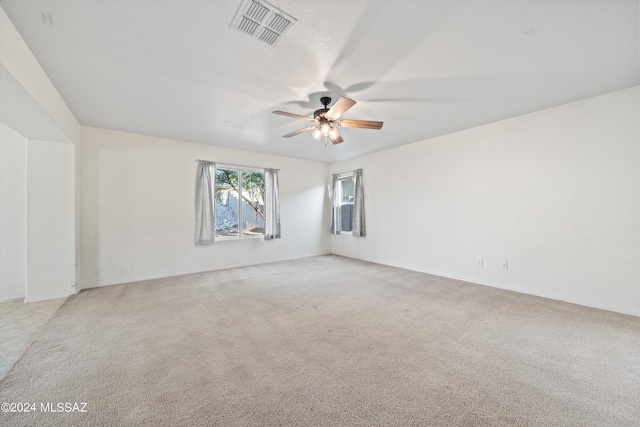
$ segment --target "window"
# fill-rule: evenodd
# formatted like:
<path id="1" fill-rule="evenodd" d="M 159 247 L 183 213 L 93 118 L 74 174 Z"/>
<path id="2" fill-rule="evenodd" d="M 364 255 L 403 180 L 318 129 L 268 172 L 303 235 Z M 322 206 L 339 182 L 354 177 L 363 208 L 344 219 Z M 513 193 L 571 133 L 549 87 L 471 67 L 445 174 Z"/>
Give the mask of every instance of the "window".
<path id="1" fill-rule="evenodd" d="M 331 234 L 348 234 L 354 237 L 366 237 L 366 230 L 364 204 L 364 195 L 362 173 L 362 169 L 353 170 L 355 171 L 332 175 L 332 217 Z"/>
<path id="2" fill-rule="evenodd" d="M 340 195 L 339 196 L 340 222 L 341 220 L 340 229 L 342 233 L 353 231 L 353 218 L 354 196 L 354 184 L 353 175 L 349 175 L 338 179 Z"/>
<path id="3" fill-rule="evenodd" d="M 217 166 L 216 170 L 215 191 L 215 240 L 234 239 L 252 237 L 264 237 L 265 221 L 265 195 L 264 174 L 263 170 L 253 170 L 234 167 Z"/>

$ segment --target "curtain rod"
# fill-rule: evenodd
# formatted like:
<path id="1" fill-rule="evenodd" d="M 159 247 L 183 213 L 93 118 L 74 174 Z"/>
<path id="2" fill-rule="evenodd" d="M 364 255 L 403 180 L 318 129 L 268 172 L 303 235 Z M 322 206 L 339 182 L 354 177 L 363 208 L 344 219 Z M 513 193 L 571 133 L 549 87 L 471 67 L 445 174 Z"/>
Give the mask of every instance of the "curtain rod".
<path id="1" fill-rule="evenodd" d="M 281 170 L 279 168 L 275 168 L 259 167 L 242 165 L 230 164 L 222 162 L 216 162 L 207 160 L 197 159 L 195 160 L 198 161 L 205 161 L 210 162 L 215 164 L 219 163 L 224 165 L 233 166 L 240 168 L 255 169 L 269 169 L 279 171 Z"/>

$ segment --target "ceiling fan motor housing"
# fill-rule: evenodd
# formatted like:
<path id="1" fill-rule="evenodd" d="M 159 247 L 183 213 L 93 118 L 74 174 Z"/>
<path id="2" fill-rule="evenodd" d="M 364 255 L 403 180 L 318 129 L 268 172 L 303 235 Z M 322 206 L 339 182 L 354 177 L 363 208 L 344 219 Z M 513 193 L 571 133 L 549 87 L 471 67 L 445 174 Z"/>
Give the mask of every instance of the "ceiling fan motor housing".
<path id="1" fill-rule="evenodd" d="M 328 106 L 331 102 L 331 98 L 326 96 L 321 98 L 320 100 L 324 107 L 324 108 L 319 109 L 314 112 L 314 118 L 318 119 L 320 117 L 324 117 L 325 114 L 329 111 Z"/>
<path id="2" fill-rule="evenodd" d="M 324 117 L 324 115 L 330 110 L 327 108 L 321 108 L 323 109 L 319 109 L 314 112 L 314 118 L 317 119 L 320 117 Z"/>

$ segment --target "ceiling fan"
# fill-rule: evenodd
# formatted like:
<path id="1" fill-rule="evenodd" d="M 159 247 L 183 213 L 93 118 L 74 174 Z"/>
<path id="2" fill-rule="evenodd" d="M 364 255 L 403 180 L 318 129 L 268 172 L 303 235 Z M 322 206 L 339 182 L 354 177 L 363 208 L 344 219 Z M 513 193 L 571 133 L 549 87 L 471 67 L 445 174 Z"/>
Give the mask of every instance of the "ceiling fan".
<path id="1" fill-rule="evenodd" d="M 314 122 L 314 125 L 301 129 L 285 135 L 282 137 L 292 137 L 308 131 L 313 131 L 313 137 L 318 140 L 324 136 L 326 145 L 328 137 L 333 144 L 338 144 L 344 141 L 337 128 L 338 127 L 373 129 L 378 130 L 383 126 L 383 122 L 377 121 L 340 119 L 341 116 L 357 103 L 348 97 L 342 97 L 330 108 L 326 108 L 331 102 L 331 97 L 322 97 L 320 100 L 324 107 L 315 111 L 313 117 L 309 117 L 282 111 L 273 111 L 273 113 L 309 122 Z"/>

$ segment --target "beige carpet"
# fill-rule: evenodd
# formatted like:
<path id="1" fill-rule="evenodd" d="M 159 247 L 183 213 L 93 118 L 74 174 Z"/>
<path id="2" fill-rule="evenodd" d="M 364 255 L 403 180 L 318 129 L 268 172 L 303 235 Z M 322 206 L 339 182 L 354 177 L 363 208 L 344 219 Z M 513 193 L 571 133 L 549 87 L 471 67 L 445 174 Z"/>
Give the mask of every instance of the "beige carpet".
<path id="1" fill-rule="evenodd" d="M 0 303 L 0 380 L 4 374 L 19 358 L 29 345 L 38 335 L 46 324 L 54 315 L 66 299 L 63 298 L 25 304 L 22 299 Z"/>
<path id="2" fill-rule="evenodd" d="M 0 413 L 1 425 L 170 425 L 307 426 L 442 425 L 637 426 L 640 421 L 640 317 L 627 316 L 335 256 L 325 256 L 87 290 L 67 300 L 34 343 L 0 383 L 0 402 L 36 402 L 36 413 Z M 87 403 L 84 413 L 42 413 L 40 403 Z"/>

